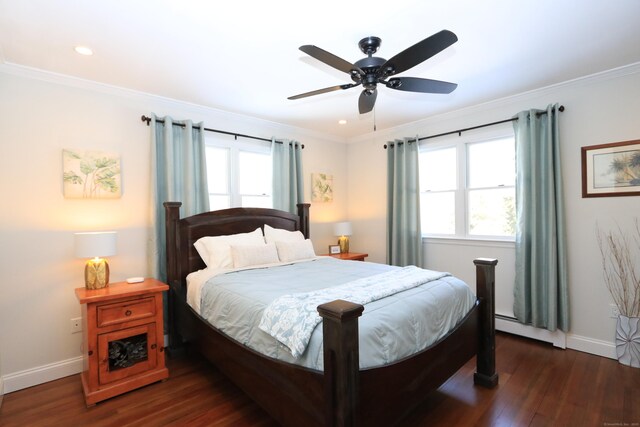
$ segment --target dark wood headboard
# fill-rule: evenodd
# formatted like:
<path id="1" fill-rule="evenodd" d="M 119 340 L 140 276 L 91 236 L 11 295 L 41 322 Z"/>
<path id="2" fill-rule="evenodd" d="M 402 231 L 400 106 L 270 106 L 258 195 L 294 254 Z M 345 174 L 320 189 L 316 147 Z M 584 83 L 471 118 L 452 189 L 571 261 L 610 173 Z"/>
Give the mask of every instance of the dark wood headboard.
<path id="1" fill-rule="evenodd" d="M 298 204 L 298 215 L 283 211 L 273 209 L 257 208 L 234 208 L 208 212 L 180 219 L 180 210 L 181 202 L 165 202 L 167 273 L 167 279 L 171 287 L 184 288 L 186 285 L 186 277 L 189 273 L 206 267 L 193 245 L 200 237 L 226 235 L 253 231 L 267 223 L 272 227 L 293 231 L 300 230 L 306 238 L 309 238 L 309 210 L 310 204 Z"/>

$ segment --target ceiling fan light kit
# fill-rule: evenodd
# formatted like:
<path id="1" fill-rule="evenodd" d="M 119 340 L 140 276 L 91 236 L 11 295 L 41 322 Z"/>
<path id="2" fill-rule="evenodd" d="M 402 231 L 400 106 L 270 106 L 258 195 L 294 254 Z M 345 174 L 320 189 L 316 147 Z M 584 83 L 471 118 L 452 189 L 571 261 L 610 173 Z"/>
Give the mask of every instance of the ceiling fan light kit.
<path id="1" fill-rule="evenodd" d="M 377 96 L 377 85 L 382 84 L 391 89 L 413 92 L 447 94 L 456 89 L 457 84 L 443 81 L 412 77 L 389 77 L 403 72 L 417 65 L 435 55 L 450 46 L 458 40 L 455 34 L 447 30 L 443 30 L 406 49 L 389 60 L 373 56 L 381 46 L 381 39 L 373 36 L 363 38 L 358 44 L 360 49 L 367 57 L 360 59 L 353 64 L 326 51 L 313 45 L 300 46 L 300 50 L 320 61 L 338 70 L 349 74 L 353 83 L 328 87 L 292 96 L 287 99 L 293 100 L 339 90 L 343 90 L 362 85 L 363 89 L 359 97 L 358 106 L 360 114 L 368 113 L 374 108 Z"/>

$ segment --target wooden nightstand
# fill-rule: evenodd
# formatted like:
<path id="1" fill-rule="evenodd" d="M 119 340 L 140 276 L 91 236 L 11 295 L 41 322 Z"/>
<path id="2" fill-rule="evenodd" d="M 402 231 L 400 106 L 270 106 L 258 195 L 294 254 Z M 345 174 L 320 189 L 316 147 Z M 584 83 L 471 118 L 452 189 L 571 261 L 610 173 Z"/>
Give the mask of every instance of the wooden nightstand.
<path id="1" fill-rule="evenodd" d="M 368 258 L 368 254 L 362 253 L 356 253 L 346 252 L 348 253 L 332 254 L 323 254 L 326 256 L 331 256 L 338 259 L 347 260 L 364 261 L 367 256 Z"/>
<path id="2" fill-rule="evenodd" d="M 167 285 L 154 279 L 147 279 L 143 282 L 131 284 L 124 282 L 114 283 L 105 288 L 92 290 L 81 288 L 75 289 L 75 293 L 82 307 L 83 327 L 83 371 L 81 375 L 83 389 L 87 406 L 134 389 L 168 378 L 168 371 L 165 366 L 164 349 L 162 292 L 170 289 Z"/>

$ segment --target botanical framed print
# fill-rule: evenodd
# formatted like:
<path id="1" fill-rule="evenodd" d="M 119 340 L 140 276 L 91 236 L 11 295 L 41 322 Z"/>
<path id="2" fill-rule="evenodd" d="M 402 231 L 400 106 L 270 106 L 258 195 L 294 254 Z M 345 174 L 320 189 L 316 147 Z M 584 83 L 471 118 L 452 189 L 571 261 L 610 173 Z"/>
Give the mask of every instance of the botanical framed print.
<path id="1" fill-rule="evenodd" d="M 99 151 L 92 151 L 63 149 L 63 192 L 65 198 L 101 199 L 108 198 L 121 198 L 121 177 L 120 158 L 117 154 Z"/>
<path id="2" fill-rule="evenodd" d="M 333 202 L 333 176 L 328 174 L 320 173 L 311 173 L 312 187 L 312 202 Z"/>
<path id="3" fill-rule="evenodd" d="M 640 195 L 640 140 L 629 141 L 583 147 L 581 152 L 582 172 L 582 197 L 596 197 L 629 196 Z"/>

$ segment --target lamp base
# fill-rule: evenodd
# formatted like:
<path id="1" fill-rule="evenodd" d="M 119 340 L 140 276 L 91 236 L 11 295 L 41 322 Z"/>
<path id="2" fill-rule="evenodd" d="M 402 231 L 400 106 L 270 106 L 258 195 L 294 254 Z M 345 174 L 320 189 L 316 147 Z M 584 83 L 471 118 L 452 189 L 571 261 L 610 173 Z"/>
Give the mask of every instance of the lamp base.
<path id="1" fill-rule="evenodd" d="M 105 259 L 92 259 L 86 262 L 84 274 L 85 280 L 85 287 L 88 289 L 100 289 L 108 286 L 109 280 L 109 265 Z"/>
<path id="2" fill-rule="evenodd" d="M 343 253 L 348 253 L 349 251 L 349 238 L 346 236 L 340 236 L 338 240 L 338 243 L 340 247 L 340 252 Z"/>

